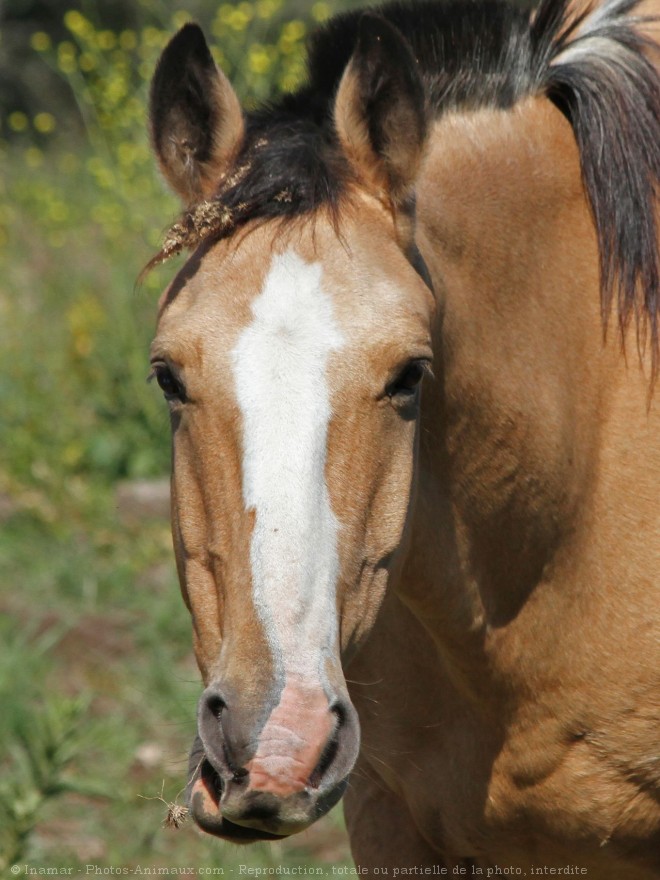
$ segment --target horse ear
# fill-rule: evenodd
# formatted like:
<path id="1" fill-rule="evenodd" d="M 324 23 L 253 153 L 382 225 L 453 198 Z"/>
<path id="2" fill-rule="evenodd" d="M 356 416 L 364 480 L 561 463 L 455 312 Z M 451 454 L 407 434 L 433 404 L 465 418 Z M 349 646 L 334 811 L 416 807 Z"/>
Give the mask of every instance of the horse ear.
<path id="1" fill-rule="evenodd" d="M 416 177 L 427 133 L 427 116 L 425 92 L 416 60 L 408 44 L 398 30 L 378 15 L 367 13 L 360 18 L 356 47 L 341 80 L 335 101 L 334 118 L 340 142 L 359 179 L 382 196 L 387 196 L 395 205 L 404 203 Z"/>
<path id="2" fill-rule="evenodd" d="M 195 24 L 186 24 L 172 39 L 162 53 L 151 84 L 149 109 L 152 144 L 165 178 L 174 191 L 188 204 L 211 194 L 240 146 L 244 132 L 243 116 L 238 98 L 228 80 L 215 64 L 201 29 Z"/>

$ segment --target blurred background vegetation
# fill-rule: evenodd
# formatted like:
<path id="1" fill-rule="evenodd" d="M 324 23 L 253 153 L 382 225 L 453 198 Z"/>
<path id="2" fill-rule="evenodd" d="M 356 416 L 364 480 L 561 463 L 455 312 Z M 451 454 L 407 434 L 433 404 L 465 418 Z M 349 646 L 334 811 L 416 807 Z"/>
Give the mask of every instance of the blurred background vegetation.
<path id="1" fill-rule="evenodd" d="M 145 382 L 158 293 L 174 270 L 172 264 L 154 273 L 136 290 L 136 279 L 179 207 L 157 176 L 148 148 L 145 105 L 148 82 L 161 48 L 176 29 L 191 17 L 201 22 L 216 47 L 216 57 L 248 104 L 294 86 L 301 79 L 304 40 L 315 24 L 349 3 L 272 0 L 220 4 L 207 0 L 190 0 L 184 8 L 161 0 L 3 0 L 0 11 L 0 877 L 15 863 L 43 866 L 170 866 L 346 864 L 348 853 L 338 814 L 288 843 L 238 850 L 198 834 L 186 824 L 178 831 L 162 828 L 167 802 L 181 801 L 200 685 L 191 650 L 190 626 L 175 579 L 168 523 L 158 503 L 140 501 L 141 480 L 165 480 L 169 465 L 168 418 L 158 390 Z"/>

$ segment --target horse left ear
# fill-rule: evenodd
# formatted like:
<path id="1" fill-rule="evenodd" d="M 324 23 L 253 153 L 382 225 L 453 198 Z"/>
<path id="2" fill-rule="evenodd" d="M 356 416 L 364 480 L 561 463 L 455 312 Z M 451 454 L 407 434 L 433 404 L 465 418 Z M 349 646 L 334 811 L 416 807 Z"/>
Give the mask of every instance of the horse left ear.
<path id="1" fill-rule="evenodd" d="M 216 65 L 199 25 L 190 23 L 185 25 L 172 39 L 161 55 L 151 85 L 149 106 L 152 143 L 162 171 L 171 188 L 188 204 L 211 195 L 241 145 L 244 133 L 244 122 L 240 103 L 230 83 Z"/>
<path id="2" fill-rule="evenodd" d="M 359 179 L 378 195 L 391 201 L 395 206 L 404 204 L 416 178 L 427 133 L 427 115 L 425 91 L 414 55 L 401 33 L 380 16 L 367 13 L 360 20 L 356 47 L 341 80 L 335 101 L 334 120 L 340 142 Z"/>

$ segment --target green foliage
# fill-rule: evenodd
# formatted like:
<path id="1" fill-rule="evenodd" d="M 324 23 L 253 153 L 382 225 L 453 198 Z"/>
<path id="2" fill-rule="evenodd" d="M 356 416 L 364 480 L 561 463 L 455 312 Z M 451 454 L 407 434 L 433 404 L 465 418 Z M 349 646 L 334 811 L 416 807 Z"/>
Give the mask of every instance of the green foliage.
<path id="1" fill-rule="evenodd" d="M 84 143 L 54 111 L 42 110 L 31 119 L 21 111 L 10 112 L 4 126 L 10 140 L 0 143 L 0 161 L 5 172 L 0 187 L 0 267 L 5 283 L 0 303 L 0 391 L 5 409 L 0 441 L 7 454 L 0 470 L 0 490 L 13 491 L 27 484 L 60 496 L 71 476 L 85 474 L 104 479 L 151 475 L 167 469 L 167 425 L 156 394 L 144 385 L 156 294 L 167 274 L 153 274 L 137 292 L 134 285 L 141 267 L 158 246 L 160 234 L 179 209 L 173 197 L 166 192 L 153 166 L 146 129 L 147 85 L 161 49 L 174 30 L 190 17 L 179 11 L 162 27 L 127 28 L 117 32 L 99 27 L 77 10 L 69 10 L 62 19 L 68 37 L 55 43 L 47 32 L 36 30 L 30 37 L 30 48 L 68 83 L 84 124 Z M 241 97 L 249 102 L 295 86 L 303 74 L 303 44 L 311 21 L 286 19 L 282 0 L 222 4 L 209 22 L 218 61 L 232 78 Z M 311 20 L 324 18 L 329 12 L 325 2 L 311 6 Z"/>
<path id="2" fill-rule="evenodd" d="M 135 281 L 179 207 L 157 176 L 148 146 L 146 111 L 147 84 L 162 46 L 189 14 L 161 18 L 169 4 L 156 0 L 112 5 L 114 14 L 130 9 L 131 21 L 109 27 L 93 16 L 109 5 L 78 2 L 53 25 L 53 2 L 32 4 L 48 19 L 20 18 L 24 44 L 7 46 L 12 30 L 3 28 L 3 46 L 26 72 L 47 71 L 62 84 L 56 101 L 50 87 L 21 105 L 7 105 L 7 92 L 0 89 L 0 105 L 10 106 L 0 130 L 0 467 L 0 871 L 21 859 L 37 864 L 165 865 L 302 864 L 314 859 L 344 865 L 347 855 L 339 818 L 330 818 L 302 838 L 236 855 L 231 848 L 189 830 L 161 829 L 166 807 L 157 798 L 176 801 L 186 781 L 186 755 L 193 737 L 199 678 L 191 653 L 190 624 L 176 585 L 168 524 L 156 518 L 123 519 L 117 512 L 116 481 L 163 475 L 169 468 L 169 423 L 159 390 L 145 382 L 158 293 L 176 270 L 173 264 L 156 271 L 138 288 Z M 247 103 L 294 85 L 302 75 L 302 46 L 310 26 L 329 12 L 328 5 L 264 0 L 219 5 L 191 0 L 191 10 L 217 43 L 216 56 Z"/>
<path id="3" fill-rule="evenodd" d="M 40 813 L 47 802 L 65 794 L 76 794 L 98 798 L 109 796 L 104 787 L 92 785 L 67 773 L 70 766 L 82 750 L 85 737 L 83 725 L 85 705 L 81 700 L 60 700 L 47 703 L 36 711 L 24 709 L 14 720 L 10 747 L 11 767 L 0 780 L 0 872 L 26 858 L 30 837 L 36 826 Z"/>

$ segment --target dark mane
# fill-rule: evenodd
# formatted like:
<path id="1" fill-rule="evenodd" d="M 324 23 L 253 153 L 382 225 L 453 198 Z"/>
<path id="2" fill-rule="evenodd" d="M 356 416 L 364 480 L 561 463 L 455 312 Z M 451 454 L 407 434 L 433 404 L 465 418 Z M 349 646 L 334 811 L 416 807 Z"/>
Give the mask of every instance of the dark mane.
<path id="1" fill-rule="evenodd" d="M 616 297 L 620 321 L 625 326 L 633 315 L 650 327 L 654 366 L 657 362 L 660 273 L 654 205 L 660 178 L 660 77 L 645 54 L 649 45 L 634 27 L 641 22 L 630 15 L 638 0 L 607 0 L 594 14 L 571 15 L 568 0 L 543 0 L 534 16 L 499 0 L 420 0 L 387 4 L 373 9 L 402 32 L 418 61 L 432 115 L 438 116 L 450 109 L 472 110 L 486 106 L 508 108 L 527 95 L 546 94 L 570 120 L 579 146 L 584 184 L 594 216 L 600 248 L 603 316 L 606 321 Z M 221 184 L 214 200 L 188 211 L 174 228 L 155 262 L 211 236 L 222 237 L 253 219 L 300 217 L 324 207 L 335 215 L 352 175 L 338 145 L 332 119 L 332 101 L 357 39 L 361 10 L 337 16 L 313 36 L 309 46 L 307 83 L 299 90 L 247 114 L 245 141 L 234 167 Z"/>
<path id="2" fill-rule="evenodd" d="M 529 13 L 497 0 L 470 2 L 463 0 L 419 0 L 419 2 L 394 2 L 372 9 L 401 31 L 411 46 L 426 86 L 432 112 L 438 114 L 451 107 L 475 108 L 486 105 L 508 107 L 535 87 L 535 60 L 529 25 Z M 336 16 L 310 42 L 308 68 L 311 87 L 330 100 L 354 49 L 358 22 L 363 10 Z"/>

